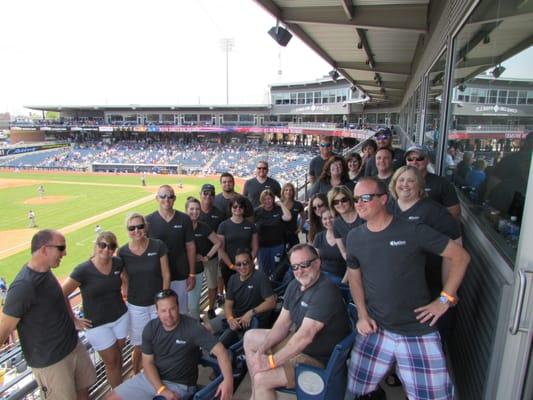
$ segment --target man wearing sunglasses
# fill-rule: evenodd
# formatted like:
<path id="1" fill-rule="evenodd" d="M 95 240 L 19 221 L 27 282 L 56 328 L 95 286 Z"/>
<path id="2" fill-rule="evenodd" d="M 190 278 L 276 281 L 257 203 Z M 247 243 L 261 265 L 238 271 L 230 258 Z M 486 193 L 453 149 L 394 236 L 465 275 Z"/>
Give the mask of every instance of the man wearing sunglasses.
<path id="1" fill-rule="evenodd" d="M 351 230 L 347 238 L 347 261 L 350 289 L 358 311 L 357 330 L 359 334 L 354 345 L 349 366 L 348 391 L 355 396 L 366 396 L 373 392 L 396 362 L 398 374 L 409 398 L 430 398 L 453 399 L 453 385 L 447 370 L 441 342 L 436 326 L 437 321 L 457 302 L 457 292 L 466 271 L 470 258 L 468 254 L 459 244 L 423 223 L 415 224 L 410 221 L 394 217 L 388 211 L 386 205 L 388 200 L 387 189 L 376 177 L 363 177 L 356 186 L 354 193 L 358 215 L 368 222 Z M 443 283 L 443 290 L 437 299 L 431 298 L 425 276 L 426 253 L 438 254 L 450 263 L 449 272 Z M 429 393 L 428 397 L 420 397 L 419 393 Z"/>
<path id="2" fill-rule="evenodd" d="M 41 230 L 34 235 L 31 242 L 31 259 L 21 270 L 15 278 L 8 291 L 4 307 L 0 317 L 0 343 L 4 343 L 11 332 L 16 328 L 18 332 L 23 353 L 26 361 L 32 370 L 41 392 L 41 399 L 88 399 L 88 389 L 96 380 L 96 373 L 85 346 L 79 342 L 69 303 L 64 296 L 59 283 L 51 271 L 52 268 L 57 268 L 66 252 L 65 237 L 55 230 Z"/>
<path id="3" fill-rule="evenodd" d="M 271 190 L 275 195 L 276 197 L 280 197 L 281 193 L 281 187 L 278 181 L 272 178 L 267 176 L 269 168 L 267 161 L 258 161 L 256 169 L 256 177 L 246 181 L 244 185 L 242 195 L 248 198 L 253 206 L 255 208 L 260 206 L 260 196 L 263 191 L 267 189 Z"/>
<path id="4" fill-rule="evenodd" d="M 245 333 L 244 346 L 248 368 L 252 381 L 252 399 L 268 399 L 275 398 L 275 388 L 280 387 L 295 388 L 295 365 L 301 363 L 323 368 L 336 345 L 349 334 L 350 328 L 346 305 L 338 288 L 320 272 L 320 259 L 315 248 L 308 244 L 297 244 L 289 251 L 289 258 L 295 278 L 286 289 L 282 310 L 272 329 L 252 329 Z"/>
<path id="5" fill-rule="evenodd" d="M 315 156 L 311 161 L 309 165 L 309 170 L 308 174 L 310 183 L 313 185 L 322 173 L 323 166 L 329 158 L 333 155 L 332 137 L 325 136 L 318 139 L 320 139 L 318 144 L 319 148 L 319 155 Z"/>
<path id="6" fill-rule="evenodd" d="M 178 294 L 181 307 L 186 311 L 188 308 L 188 300 L 187 291 L 193 289 L 195 285 L 195 267 L 196 249 L 192 221 L 188 215 L 173 208 L 176 197 L 173 188 L 168 185 L 161 185 L 157 192 L 156 199 L 159 205 L 159 209 L 146 217 L 148 228 L 148 234 L 150 238 L 162 240 L 166 245 L 168 249 L 168 255 L 169 267 L 171 275 L 171 288 Z"/>
<path id="7" fill-rule="evenodd" d="M 399 148 L 393 148 L 392 143 L 392 131 L 388 128 L 382 128 L 374 135 L 377 145 L 377 151 L 383 148 L 387 148 L 391 150 L 392 154 L 392 162 L 393 172 L 401 166 L 405 164 L 404 157 L 404 151 Z M 378 173 L 378 169 L 376 165 L 376 158 L 375 156 L 368 159 L 366 163 L 365 170 L 365 176 L 376 176 Z"/>
<path id="8" fill-rule="evenodd" d="M 429 198 L 444 206 L 453 217 L 459 218 L 461 210 L 459 200 L 454 186 L 444 177 L 428 172 L 427 167 L 429 163 L 429 156 L 427 150 L 422 146 L 416 145 L 408 148 L 405 154 L 406 165 L 413 166 L 419 170 L 424 178 L 425 182 L 425 190 Z"/>
<path id="9" fill-rule="evenodd" d="M 165 289 L 155 294 L 155 302 L 157 313 L 157 318 L 153 319 L 145 326 L 142 336 L 142 355 L 143 371 L 120 385 L 108 395 L 107 400 L 150 400 L 159 395 L 168 400 L 190 399 L 196 390 L 196 385 L 198 377 L 198 364 L 201 353 L 200 348 L 216 356 L 218 364 L 224 378 L 217 390 L 216 395 L 223 400 L 231 399 L 233 392 L 233 379 L 231 362 L 227 350 L 196 319 L 180 313 L 181 306 L 176 293 L 170 289 Z"/>

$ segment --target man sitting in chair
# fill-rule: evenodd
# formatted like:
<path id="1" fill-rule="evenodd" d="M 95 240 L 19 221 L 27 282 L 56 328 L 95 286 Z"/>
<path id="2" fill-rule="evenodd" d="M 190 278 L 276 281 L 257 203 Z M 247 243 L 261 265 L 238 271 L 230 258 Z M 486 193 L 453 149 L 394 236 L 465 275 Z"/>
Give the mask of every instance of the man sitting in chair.
<path id="1" fill-rule="evenodd" d="M 324 368 L 335 346 L 350 333 L 350 326 L 346 305 L 338 288 L 320 272 L 320 259 L 316 250 L 310 244 L 297 244 L 289 251 L 289 258 L 295 278 L 286 289 L 282 311 L 271 330 L 253 329 L 246 332 L 244 339 L 244 347 L 248 368 L 252 381 L 252 399 L 265 400 L 276 398 L 275 387 L 285 387 L 291 389 L 295 387 L 295 365 L 301 363 Z"/>
<path id="2" fill-rule="evenodd" d="M 152 320 L 145 326 L 142 336 L 142 357 L 143 371 L 115 388 L 108 396 L 106 400 L 151 400 L 157 395 L 161 396 L 168 400 L 181 400 L 190 399 L 196 390 L 196 383 L 198 376 L 198 364 L 200 356 L 200 347 L 210 352 L 216 356 L 224 379 L 218 388 L 216 394 L 223 400 L 232 399 L 233 389 L 233 379 L 231 362 L 227 350 L 204 328 L 193 318 L 180 314 L 177 295 L 172 289 L 165 289 L 156 294 L 155 302 L 158 318 Z"/>

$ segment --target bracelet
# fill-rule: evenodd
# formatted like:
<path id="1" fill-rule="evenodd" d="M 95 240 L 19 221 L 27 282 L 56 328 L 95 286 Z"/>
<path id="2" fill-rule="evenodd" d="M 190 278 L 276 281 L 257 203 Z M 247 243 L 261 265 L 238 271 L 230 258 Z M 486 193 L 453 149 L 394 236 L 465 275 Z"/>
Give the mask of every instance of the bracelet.
<path id="1" fill-rule="evenodd" d="M 195 277 L 195 274 L 189 274 L 189 277 Z"/>
<path id="2" fill-rule="evenodd" d="M 449 302 L 453 304 L 456 302 L 456 298 L 455 297 L 450 295 L 444 291 L 441 291 L 440 295 L 446 297 Z"/>
<path id="3" fill-rule="evenodd" d="M 227 317 L 226 320 L 229 321 L 236 319 L 232 316 L 229 317 Z"/>
<path id="4" fill-rule="evenodd" d="M 269 354 L 268 357 L 268 362 L 271 369 L 275 369 L 277 367 L 273 357 L 273 354 Z"/>
<path id="5" fill-rule="evenodd" d="M 165 385 L 163 385 L 157 390 L 156 394 L 158 395 L 162 393 L 163 391 L 167 389 Z"/>
<path id="6" fill-rule="evenodd" d="M 234 270 L 235 270 L 235 266 L 232 262 L 232 264 L 230 264 L 229 269 Z"/>

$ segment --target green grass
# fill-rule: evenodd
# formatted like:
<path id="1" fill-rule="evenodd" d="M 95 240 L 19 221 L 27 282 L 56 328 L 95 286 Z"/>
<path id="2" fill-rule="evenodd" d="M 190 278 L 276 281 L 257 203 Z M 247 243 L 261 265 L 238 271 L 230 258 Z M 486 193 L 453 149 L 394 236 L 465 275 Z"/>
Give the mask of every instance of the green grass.
<path id="1" fill-rule="evenodd" d="M 10 173 L 0 172 L 0 179 L 24 179 L 50 181 L 60 181 L 65 183 L 45 183 L 45 196 L 69 196 L 67 200 L 61 203 L 30 206 L 36 213 L 38 228 L 61 228 L 71 224 L 146 196 L 150 193 L 141 187 L 139 175 L 84 175 L 80 174 L 64 175 L 25 173 Z M 134 211 L 146 214 L 153 212 L 157 207 L 157 202 L 153 200 L 79 229 L 66 235 L 67 245 L 67 254 L 63 259 L 59 268 L 53 270 L 58 277 L 68 276 L 74 267 L 89 258 L 92 253 L 95 236 L 94 228 L 97 222 L 103 229 L 113 231 L 117 236 L 120 245 L 126 243 L 127 235 L 124 225 L 126 213 Z M 0 189 L 0 231 L 11 229 L 22 229 L 28 226 L 27 214 L 29 206 L 23 204 L 25 199 L 38 197 L 36 183 L 26 187 Z M 193 195 L 198 196 L 201 184 L 208 182 L 214 184 L 220 190 L 217 181 L 213 179 L 192 177 L 160 176 L 149 176 L 147 178 L 147 185 L 171 184 L 175 188 L 178 182 L 193 186 L 189 191 L 177 191 L 176 209 L 183 210 L 186 197 Z M 10 283 L 22 266 L 30 257 L 30 251 L 27 249 L 12 256 L 0 260 L 0 275 Z M 98 184 L 135 185 L 133 187 L 111 186 L 99 186 Z M 71 184 L 75 182 L 92 183 L 97 185 L 87 185 Z"/>

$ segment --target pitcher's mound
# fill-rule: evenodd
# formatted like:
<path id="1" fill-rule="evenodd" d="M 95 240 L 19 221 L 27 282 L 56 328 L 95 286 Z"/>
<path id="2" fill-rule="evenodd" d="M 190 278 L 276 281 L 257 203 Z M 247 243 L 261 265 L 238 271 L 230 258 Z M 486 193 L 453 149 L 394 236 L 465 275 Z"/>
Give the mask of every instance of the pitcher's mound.
<path id="1" fill-rule="evenodd" d="M 35 205 L 49 204 L 53 204 L 63 202 L 69 197 L 67 196 L 49 196 L 47 195 L 43 197 L 42 198 L 38 197 L 31 198 L 24 201 L 24 204 Z"/>

